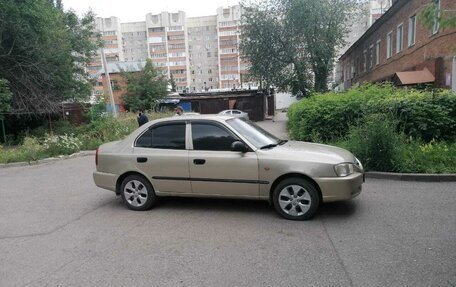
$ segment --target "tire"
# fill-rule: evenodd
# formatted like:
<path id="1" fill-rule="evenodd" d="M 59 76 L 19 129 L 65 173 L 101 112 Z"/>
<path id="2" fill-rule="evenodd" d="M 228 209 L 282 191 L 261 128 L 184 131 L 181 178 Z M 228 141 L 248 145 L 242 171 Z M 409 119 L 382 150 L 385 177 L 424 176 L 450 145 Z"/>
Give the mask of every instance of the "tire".
<path id="1" fill-rule="evenodd" d="M 320 198 L 319 193 L 314 184 L 305 179 L 297 177 L 283 179 L 275 188 L 272 195 L 273 204 L 276 210 L 282 217 L 292 220 L 307 220 L 313 217 L 318 209 L 320 204 Z"/>
<path id="2" fill-rule="evenodd" d="M 141 211 L 148 210 L 156 203 L 157 199 L 155 192 L 150 182 L 144 177 L 140 175 L 131 175 L 126 177 L 123 181 L 121 185 L 120 192 L 122 200 L 127 207 L 132 210 Z"/>

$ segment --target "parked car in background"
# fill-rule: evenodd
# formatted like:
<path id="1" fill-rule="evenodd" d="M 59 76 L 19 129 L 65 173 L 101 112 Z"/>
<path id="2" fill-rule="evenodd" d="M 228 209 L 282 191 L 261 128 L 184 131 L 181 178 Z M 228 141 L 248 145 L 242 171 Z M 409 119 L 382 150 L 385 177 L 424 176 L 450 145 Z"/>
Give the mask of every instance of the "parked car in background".
<path id="1" fill-rule="evenodd" d="M 248 113 L 243 112 L 239 110 L 224 110 L 217 114 L 221 115 L 234 116 L 232 117 L 245 118 L 246 120 L 250 120 L 249 119 Z"/>
<path id="2" fill-rule="evenodd" d="M 135 210 L 146 210 L 152 207 L 160 196 L 212 197 L 268 200 L 280 215 L 287 219 L 302 220 L 312 218 L 322 202 L 347 200 L 359 195 L 364 181 L 363 167 L 353 154 L 343 149 L 331 146 L 311 143 L 281 140 L 250 121 L 232 116 L 202 115 L 173 117 L 152 121 L 142 126 L 123 140 L 101 145 L 96 152 L 96 170 L 93 174 L 95 185 L 113 191 L 120 196 L 128 208 Z"/>

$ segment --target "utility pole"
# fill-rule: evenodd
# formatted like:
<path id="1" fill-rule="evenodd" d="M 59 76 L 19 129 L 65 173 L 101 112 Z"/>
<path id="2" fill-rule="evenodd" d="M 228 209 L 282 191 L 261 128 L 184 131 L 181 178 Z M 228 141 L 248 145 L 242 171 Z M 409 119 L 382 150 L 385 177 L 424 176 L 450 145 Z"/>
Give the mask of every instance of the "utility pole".
<path id="1" fill-rule="evenodd" d="M 0 120 L 2 124 L 1 126 L 2 126 L 3 142 L 5 145 L 6 143 L 6 135 L 4 123 L 4 119 L 2 117 Z"/>
<path id="2" fill-rule="evenodd" d="M 103 66 L 107 81 L 109 96 L 110 94 L 111 105 L 114 118 L 115 117 L 117 117 L 117 110 L 116 110 L 114 98 L 111 83 L 110 76 L 108 70 L 105 56 L 103 48 L 101 48 L 101 53 Z"/>
<path id="3" fill-rule="evenodd" d="M 113 115 L 115 117 L 117 117 L 117 112 L 114 99 L 111 83 L 110 76 L 108 71 L 107 64 L 104 52 L 104 42 L 103 40 L 103 45 L 101 48 L 101 52 L 102 62 L 104 70 L 108 84 L 108 91 L 110 96 L 111 104 Z M 104 22 L 102 19 L 102 33 L 104 33 Z"/>

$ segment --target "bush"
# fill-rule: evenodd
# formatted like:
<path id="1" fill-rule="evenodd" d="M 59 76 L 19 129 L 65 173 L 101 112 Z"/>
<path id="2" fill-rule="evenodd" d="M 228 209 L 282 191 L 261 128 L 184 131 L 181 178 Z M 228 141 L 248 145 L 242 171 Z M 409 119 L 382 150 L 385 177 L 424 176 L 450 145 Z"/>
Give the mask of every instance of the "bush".
<path id="1" fill-rule="evenodd" d="M 402 172 L 421 173 L 456 173 L 456 143 L 437 142 L 433 141 L 429 143 L 421 143 L 417 141 L 413 141 L 401 146 L 400 155 L 400 169 Z"/>
<path id="2" fill-rule="evenodd" d="M 64 134 L 66 135 L 48 135 L 46 139 L 44 140 L 43 145 L 49 155 L 55 156 L 56 155 L 65 155 L 74 153 L 80 151 L 82 144 L 81 140 L 72 134 L 68 134 L 70 135 Z"/>
<path id="3" fill-rule="evenodd" d="M 35 161 L 42 157 L 44 150 L 43 146 L 41 146 L 37 138 L 31 137 L 25 137 L 22 145 L 20 149 L 22 153 L 23 156 L 21 158 L 25 159 L 27 161 Z"/>
<path id="4" fill-rule="evenodd" d="M 398 128 L 402 129 L 406 135 L 429 142 L 433 139 L 450 141 L 456 139 L 456 94 L 450 91 L 441 91 L 437 92 L 397 89 L 388 84 L 380 85 L 369 84 L 341 93 L 333 93 L 319 94 L 302 100 L 289 107 L 288 114 L 289 121 L 288 126 L 290 134 L 293 139 L 310 141 L 314 138 L 319 138 L 325 141 L 335 141 L 344 137 L 347 133 L 350 127 L 372 114 L 379 113 L 388 114 L 398 119 Z"/>
<path id="5" fill-rule="evenodd" d="M 89 124 L 77 127 L 66 121 L 58 121 L 53 127 L 55 135 L 50 135 L 46 133 L 47 129 L 44 125 L 37 130 L 33 130 L 29 133 L 38 136 L 24 136 L 23 144 L 16 148 L 5 148 L 0 146 L 0 163 L 5 163 L 25 161 L 32 161 L 51 156 L 72 154 L 81 150 L 92 150 L 106 142 L 122 139 L 138 128 L 135 114 L 130 113 L 128 114 L 121 114 L 118 119 L 110 116 L 102 116 L 95 119 Z M 170 113 L 152 113 L 147 117 L 151 120 L 173 115 Z"/>
<path id="6" fill-rule="evenodd" d="M 345 141 L 339 144 L 350 151 L 360 159 L 366 170 L 387 171 L 395 171 L 399 169 L 400 163 L 400 149 L 404 141 L 404 137 L 396 132 L 397 121 L 391 119 L 387 116 L 383 114 L 373 114 L 365 118 L 363 123 L 357 126 L 352 126 Z"/>

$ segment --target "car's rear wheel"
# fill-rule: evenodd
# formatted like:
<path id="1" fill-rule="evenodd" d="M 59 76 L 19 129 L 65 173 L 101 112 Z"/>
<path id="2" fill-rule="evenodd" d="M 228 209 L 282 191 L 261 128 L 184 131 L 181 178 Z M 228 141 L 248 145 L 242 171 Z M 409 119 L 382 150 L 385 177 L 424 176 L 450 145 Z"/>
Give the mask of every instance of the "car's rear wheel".
<path id="1" fill-rule="evenodd" d="M 152 186 L 148 180 L 142 176 L 138 175 L 130 175 L 125 178 L 122 183 L 120 191 L 122 200 L 129 209 L 140 211 L 147 210 L 151 208 L 155 203 L 157 199 L 154 190 Z"/>
<path id="2" fill-rule="evenodd" d="M 277 212 L 284 218 L 292 220 L 306 220 L 312 218 L 315 214 L 320 204 L 320 199 L 318 191 L 314 184 L 305 179 L 297 177 L 288 178 L 280 182 L 274 189 L 272 197 L 274 206 Z"/>

